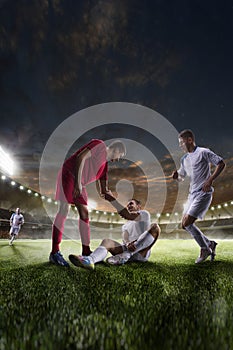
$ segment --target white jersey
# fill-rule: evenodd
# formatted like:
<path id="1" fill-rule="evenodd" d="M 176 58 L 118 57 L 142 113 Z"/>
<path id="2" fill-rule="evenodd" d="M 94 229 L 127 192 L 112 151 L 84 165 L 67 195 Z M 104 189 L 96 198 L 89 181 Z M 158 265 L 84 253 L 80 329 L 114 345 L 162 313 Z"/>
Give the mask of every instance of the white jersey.
<path id="1" fill-rule="evenodd" d="M 144 210 L 141 210 L 139 211 L 140 215 L 136 220 L 129 221 L 125 224 L 122 227 L 122 233 L 125 231 L 127 231 L 129 235 L 129 241 L 131 242 L 138 239 L 141 234 L 149 229 L 151 224 L 150 215 L 148 211 Z"/>
<path id="2" fill-rule="evenodd" d="M 23 223 L 24 225 L 24 218 L 22 214 L 18 214 L 14 213 L 11 215 L 10 222 L 12 227 L 15 228 L 20 228 Z"/>
<path id="3" fill-rule="evenodd" d="M 210 169 L 210 164 L 217 166 L 223 159 L 210 150 L 206 148 L 196 147 L 194 151 L 186 154 L 182 157 L 180 169 L 179 168 L 178 173 L 182 179 L 187 175 L 191 179 L 189 192 L 192 194 L 201 190 L 205 182 L 211 174 Z M 213 192 L 213 187 L 212 190 Z"/>

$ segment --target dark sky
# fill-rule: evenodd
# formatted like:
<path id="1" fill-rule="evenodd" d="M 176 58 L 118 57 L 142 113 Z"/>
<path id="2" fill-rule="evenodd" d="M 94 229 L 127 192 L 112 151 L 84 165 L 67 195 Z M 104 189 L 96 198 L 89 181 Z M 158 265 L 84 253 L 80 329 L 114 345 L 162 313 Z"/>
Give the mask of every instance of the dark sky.
<path id="1" fill-rule="evenodd" d="M 233 1 L 187 0 L 174 1 L 154 0 L 149 1 L 129 0 L 62 0 L 5 0 L 1 0 L 0 5 L 0 109 L 1 116 L 0 144 L 9 150 L 20 165 L 21 172 L 19 176 L 22 182 L 36 188 L 38 183 L 38 167 L 40 156 L 49 137 L 60 123 L 77 111 L 96 104 L 118 101 L 136 103 L 154 109 L 171 122 L 178 131 L 187 128 L 193 129 L 198 144 L 209 147 L 227 159 L 228 169 L 222 182 L 222 195 L 226 192 L 224 183 L 228 183 L 227 195 L 220 200 L 233 198 L 233 189 L 230 185 L 233 153 L 233 97 L 233 47 L 232 43 L 233 31 Z"/>

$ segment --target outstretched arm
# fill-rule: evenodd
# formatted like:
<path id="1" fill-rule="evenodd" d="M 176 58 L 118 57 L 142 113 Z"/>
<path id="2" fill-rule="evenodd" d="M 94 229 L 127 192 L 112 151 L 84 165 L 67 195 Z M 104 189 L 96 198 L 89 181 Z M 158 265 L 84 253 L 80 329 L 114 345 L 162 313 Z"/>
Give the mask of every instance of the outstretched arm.
<path id="1" fill-rule="evenodd" d="M 225 165 L 224 161 L 220 161 L 220 162 L 216 167 L 214 172 L 213 173 L 207 180 L 204 184 L 202 190 L 205 192 L 211 191 L 210 190 L 214 180 L 218 177 L 225 167 Z"/>
<path id="2" fill-rule="evenodd" d="M 108 193 L 106 193 L 104 197 L 104 198 L 110 202 L 117 211 L 119 215 L 123 218 L 127 220 L 134 220 L 140 216 L 140 213 L 138 212 L 129 212 L 127 208 L 121 205 L 112 194 Z"/>

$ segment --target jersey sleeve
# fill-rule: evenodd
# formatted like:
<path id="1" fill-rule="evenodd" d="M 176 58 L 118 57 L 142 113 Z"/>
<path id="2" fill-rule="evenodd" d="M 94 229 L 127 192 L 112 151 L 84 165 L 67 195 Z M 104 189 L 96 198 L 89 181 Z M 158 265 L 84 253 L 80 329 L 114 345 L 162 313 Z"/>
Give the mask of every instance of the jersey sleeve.
<path id="1" fill-rule="evenodd" d="M 97 178 L 101 180 L 101 179 L 106 180 L 108 179 L 108 170 L 107 155 L 107 151 L 105 143 L 101 140 L 97 139 L 93 139 L 86 145 L 86 149 L 87 148 L 91 151 L 91 155 L 93 160 L 98 166 L 99 167 L 97 173 L 98 173 L 98 177 Z"/>
<path id="2" fill-rule="evenodd" d="M 223 161 L 223 158 L 219 156 L 212 151 L 208 149 L 206 149 L 204 153 L 204 156 L 207 161 L 212 164 L 216 166 L 222 161 Z"/>
<path id="3" fill-rule="evenodd" d="M 184 165 L 184 162 L 185 156 L 184 156 L 181 158 L 180 167 L 177 172 L 178 172 L 179 176 L 183 178 L 187 175 Z"/>
<path id="4" fill-rule="evenodd" d="M 107 160 L 103 167 L 101 175 L 99 179 L 102 180 L 100 179 L 107 180 L 108 180 L 108 165 Z"/>

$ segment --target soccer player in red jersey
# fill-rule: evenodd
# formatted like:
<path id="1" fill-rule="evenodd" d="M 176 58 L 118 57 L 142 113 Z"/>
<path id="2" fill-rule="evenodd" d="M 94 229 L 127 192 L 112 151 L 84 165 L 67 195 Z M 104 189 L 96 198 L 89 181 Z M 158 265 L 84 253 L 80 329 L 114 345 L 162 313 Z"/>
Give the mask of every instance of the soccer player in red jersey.
<path id="1" fill-rule="evenodd" d="M 56 198 L 59 202 L 59 208 L 53 224 L 52 235 L 52 250 L 49 259 L 53 264 L 64 266 L 70 266 L 63 257 L 60 251 L 60 245 L 64 228 L 65 221 L 67 217 L 69 209 L 69 204 L 74 204 L 78 210 L 79 216 L 79 228 L 82 245 L 82 255 L 88 256 L 91 252 L 90 247 L 90 236 L 89 215 L 87 205 L 88 201 L 86 189 L 86 185 L 87 185 L 98 180 L 100 187 L 100 194 L 104 197 L 107 193 L 111 193 L 108 188 L 108 161 L 117 161 L 126 154 L 126 149 L 124 144 L 119 140 L 114 141 L 108 146 L 101 140 L 93 139 L 77 151 L 69 158 L 65 161 L 58 174 L 57 181 Z"/>

